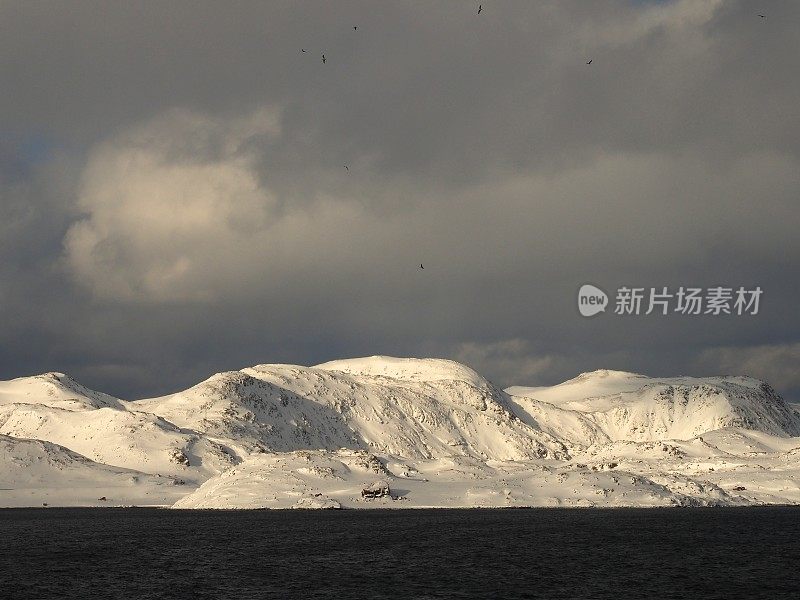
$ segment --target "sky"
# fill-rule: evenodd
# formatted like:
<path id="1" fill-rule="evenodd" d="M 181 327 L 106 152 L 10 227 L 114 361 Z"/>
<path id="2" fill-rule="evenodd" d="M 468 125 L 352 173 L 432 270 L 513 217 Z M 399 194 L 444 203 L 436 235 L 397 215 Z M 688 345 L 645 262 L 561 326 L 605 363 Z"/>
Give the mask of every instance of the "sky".
<path id="1" fill-rule="evenodd" d="M 800 226 L 800 2 L 728 0 L 484 1 L 481 13 L 472 2 L 102 2 L 36 3 L 2 0 L 0 15 L 0 380 L 49 371 L 67 372 L 87 386 L 130 399 L 174 392 L 219 372 L 262 363 L 316 364 L 330 359 L 374 355 L 452 358 L 470 365 L 500 385 L 551 385 L 586 371 L 608 368 L 654 375 L 749 375 L 765 379 L 787 398 L 800 400 L 800 319 L 798 315 Z M 756 315 L 614 314 L 616 291 L 621 288 L 762 288 Z M 578 312 L 577 291 L 588 282 L 609 293 L 608 310 L 588 319 Z"/>

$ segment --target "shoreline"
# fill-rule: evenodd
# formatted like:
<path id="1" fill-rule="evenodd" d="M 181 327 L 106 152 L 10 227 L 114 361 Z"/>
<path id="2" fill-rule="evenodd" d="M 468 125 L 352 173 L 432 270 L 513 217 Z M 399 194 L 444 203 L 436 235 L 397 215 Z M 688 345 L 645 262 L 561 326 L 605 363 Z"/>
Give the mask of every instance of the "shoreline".
<path id="1" fill-rule="evenodd" d="M 0 513 L 6 511 L 35 510 L 47 511 L 58 510 L 91 510 L 114 511 L 138 510 L 153 511 L 171 511 L 185 513 L 212 512 L 216 513 L 231 512 L 249 513 L 254 512 L 306 512 L 310 513 L 323 512 L 343 512 L 352 513 L 357 512 L 370 513 L 378 511 L 392 512 L 415 511 L 491 511 L 525 510 L 530 511 L 542 510 L 553 511 L 582 511 L 600 510 L 615 511 L 638 510 L 712 510 L 778 508 L 800 508 L 800 504 L 774 503 L 765 503 L 761 504 L 737 505 L 690 505 L 634 506 L 497 506 L 450 507 L 432 506 L 416 506 L 403 508 L 387 506 L 368 508 L 353 508 L 349 507 L 333 508 L 201 508 L 182 508 L 174 509 L 170 506 L 162 505 L 143 506 L 139 505 L 123 506 L 30 506 L 0 507 Z"/>

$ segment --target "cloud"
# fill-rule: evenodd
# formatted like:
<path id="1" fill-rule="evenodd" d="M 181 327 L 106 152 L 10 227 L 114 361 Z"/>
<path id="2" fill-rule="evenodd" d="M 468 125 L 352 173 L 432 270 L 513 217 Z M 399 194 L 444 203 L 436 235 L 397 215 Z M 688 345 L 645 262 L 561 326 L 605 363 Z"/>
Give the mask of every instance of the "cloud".
<path id="1" fill-rule="evenodd" d="M 214 286 L 222 283 L 220 269 L 228 269 L 224 259 L 234 260 L 237 253 L 247 251 L 255 237 L 269 230 L 276 201 L 259 181 L 246 145 L 252 137 L 278 135 L 278 117 L 266 109 L 247 116 L 224 121 L 189 111 L 172 111 L 99 145 L 89 156 L 77 203 L 88 216 L 72 225 L 65 240 L 68 263 L 75 276 L 99 296 L 124 300 L 208 300 L 216 297 Z"/>
<path id="2" fill-rule="evenodd" d="M 455 360 L 471 366 L 481 373 L 505 387 L 513 384 L 524 385 L 536 385 L 543 381 L 551 380 L 557 364 L 567 362 L 561 357 L 535 353 L 527 340 L 516 338 L 485 344 L 470 342 L 459 344 L 453 354 Z"/>
<path id="3" fill-rule="evenodd" d="M 610 155 L 555 174 L 511 172 L 464 189 L 443 189 L 417 182 L 396 182 L 392 189 L 378 189 L 341 167 L 330 190 L 319 189 L 302 201 L 281 200 L 269 187 L 275 168 L 261 160 L 271 151 L 278 126 L 264 139 L 250 117 L 225 119 L 181 111 L 171 111 L 97 146 L 90 154 L 77 201 L 85 216 L 71 227 L 64 244 L 72 275 L 102 299 L 140 302 L 241 300 L 254 294 L 269 298 L 274 288 L 313 295 L 315 285 L 325 282 L 328 300 L 340 305 L 353 285 L 365 284 L 379 295 L 405 299 L 411 292 L 435 302 L 434 296 L 499 277 L 511 285 L 549 274 L 555 260 L 561 273 L 573 276 L 572 286 L 610 267 L 670 272 L 677 266 L 705 262 L 729 243 L 773 259 L 798 246 L 786 193 L 800 188 L 795 162 L 780 156 L 750 155 L 745 162 L 757 168 L 712 172 L 708 163 L 695 157 L 676 158 L 666 155 Z M 399 279 L 396 268 L 427 262 L 436 289 Z M 310 162 L 302 176 L 314 180 L 332 179 L 326 166 Z M 770 229 L 771 237 L 752 237 L 747 234 L 762 224 Z M 734 284 L 742 265 L 731 264 L 725 268 Z M 474 297 L 489 301 L 489 295 L 477 290 Z M 461 299 L 450 297 L 451 307 Z"/>
<path id="4" fill-rule="evenodd" d="M 772 2 L 768 20 L 758 19 L 745 1 L 505 2 L 476 15 L 461 2 L 391 3 L 376 10 L 372 2 L 192 4 L 102 4 L 79 0 L 68 5 L 0 4 L 0 70 L 0 126 L 0 250 L 0 306 L 8 317 L 0 328 L 0 362 L 9 376 L 38 370 L 65 369 L 126 396 L 172 387 L 225 368 L 267 361 L 312 363 L 357 354 L 438 355 L 464 359 L 501 383 L 555 383 L 579 372 L 604 367 L 664 375 L 701 370 L 696 358 L 704 349 L 791 344 L 800 334 L 793 269 L 800 251 L 796 228 L 800 173 L 800 129 L 796 2 Z M 588 281 L 611 291 L 620 286 L 762 286 L 762 312 L 754 318 L 580 318 L 574 306 L 575 291 Z M 47 140 L 28 149 L 13 140 Z"/>

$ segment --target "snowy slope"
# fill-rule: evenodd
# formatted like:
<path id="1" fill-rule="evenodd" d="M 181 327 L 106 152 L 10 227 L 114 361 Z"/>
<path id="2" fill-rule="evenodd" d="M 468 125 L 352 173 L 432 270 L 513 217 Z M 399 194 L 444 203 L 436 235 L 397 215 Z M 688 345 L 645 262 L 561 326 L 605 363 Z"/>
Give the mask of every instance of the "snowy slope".
<path id="1" fill-rule="evenodd" d="M 186 391 L 164 397 L 134 402 L 138 409 L 160 415 L 181 427 L 204 433 L 237 448 L 242 456 L 254 451 L 289 451 L 299 449 L 365 449 L 403 456 L 427 458 L 450 454 L 509 460 L 542 457 L 564 457 L 567 451 L 558 440 L 521 422 L 506 406 L 507 396 L 468 368 L 446 361 L 417 361 L 416 366 L 393 370 L 389 368 L 398 359 L 389 359 L 384 366 L 378 356 L 364 361 L 341 361 L 311 368 L 292 365 L 260 365 L 234 372 L 218 374 Z M 370 365 L 373 371 L 359 371 L 362 364 Z"/>
<path id="2" fill-rule="evenodd" d="M 146 505 L 171 505 L 186 492 L 180 481 L 173 478 L 154 476 L 132 470 L 120 469 L 97 463 L 66 448 L 47 442 L 17 438 L 0 435 L 0 506 L 41 506 L 45 504 L 62 506 Z"/>
<path id="3" fill-rule="evenodd" d="M 681 476 L 661 483 L 649 478 L 617 472 L 512 461 L 486 463 L 465 457 L 453 457 L 427 461 L 405 461 L 401 464 L 388 462 L 388 468 L 378 472 L 368 467 L 368 455 L 354 451 L 326 452 L 300 451 L 296 452 L 254 456 L 227 472 L 208 481 L 193 493 L 176 503 L 175 508 L 371 508 L 597 506 L 689 506 L 747 504 L 744 500 L 729 494 L 715 484 L 697 484 Z M 362 497 L 361 491 L 377 481 L 389 486 L 390 496 L 372 499 Z"/>
<path id="4" fill-rule="evenodd" d="M 549 388 L 507 388 L 522 417 L 529 421 L 536 420 L 544 430 L 552 430 L 574 443 L 588 445 L 607 439 L 650 441 L 668 439 L 690 439 L 705 432 L 730 427 L 739 427 L 781 436 L 800 436 L 800 416 L 766 383 L 747 377 L 725 377 L 697 378 L 685 377 L 653 379 L 637 374 L 604 370 L 583 374 L 574 379 Z"/>
<path id="5" fill-rule="evenodd" d="M 97 408 L 108 407 L 121 408 L 122 402 L 118 399 L 103 393 L 90 390 L 63 373 L 52 372 L 29 377 L 23 377 L 7 381 L 0 381 L 0 406 L 12 403 L 23 403 L 40 405 L 69 410 L 84 410 L 88 408 Z"/>
<path id="6" fill-rule="evenodd" d="M 400 358 L 384 356 L 372 356 L 370 357 L 330 361 L 316 366 L 315 368 L 328 371 L 345 373 L 356 376 L 365 376 L 371 378 L 376 378 L 384 377 L 399 381 L 418 382 L 457 381 L 465 382 L 476 388 L 488 390 L 494 390 L 494 385 L 467 366 L 451 360 L 437 359 Z"/>
<path id="7" fill-rule="evenodd" d="M 58 372 L 0 382 L 0 506 L 52 504 L 173 504 L 183 508 L 266 507 L 285 508 L 467 506 L 635 506 L 800 503 L 800 416 L 765 383 L 745 377 L 657 378 L 617 371 L 593 371 L 553 387 L 499 389 L 473 370 L 450 360 L 373 357 L 328 362 L 314 367 L 272 364 L 217 374 L 186 390 L 158 398 L 125 401 L 88 389 Z M 360 491 L 376 482 L 390 486 L 390 496 L 364 500 Z"/>
<path id="8" fill-rule="evenodd" d="M 43 440 L 64 446 L 91 459 L 108 465 L 139 470 L 155 474 L 174 475 L 187 479 L 201 481 L 230 467 L 236 461 L 223 447 L 190 431 L 184 431 L 157 415 L 137 410 L 134 404 L 88 389 L 63 374 L 50 373 L 39 376 L 22 378 L 0 383 L 0 434 L 20 438 Z"/>
<path id="9" fill-rule="evenodd" d="M 651 380 L 647 376 L 629 372 L 608 370 L 603 369 L 587 373 L 583 373 L 572 379 L 551 387 L 535 387 L 513 386 L 506 389 L 509 394 L 522 397 L 533 397 L 553 405 L 559 406 L 589 398 L 606 397 L 625 392 L 636 391 Z"/>
<path id="10" fill-rule="evenodd" d="M 238 455 L 243 456 L 256 451 L 282 451 L 299 449 L 359 447 L 361 442 L 356 433 L 350 429 L 338 413 L 321 404 L 299 395 L 292 390 L 253 376 L 245 370 L 217 374 L 185 391 L 159 398 L 137 401 L 133 404 L 140 410 L 163 416 L 167 420 L 181 427 L 199 432 L 211 438 L 225 441 Z M 283 366 L 288 373 L 299 367 Z"/>

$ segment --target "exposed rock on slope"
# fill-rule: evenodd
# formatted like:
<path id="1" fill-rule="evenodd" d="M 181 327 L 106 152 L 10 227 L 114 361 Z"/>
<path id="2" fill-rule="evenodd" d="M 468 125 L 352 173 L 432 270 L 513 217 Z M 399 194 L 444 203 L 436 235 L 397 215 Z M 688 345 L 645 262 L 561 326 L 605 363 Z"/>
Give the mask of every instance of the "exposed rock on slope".
<path id="1" fill-rule="evenodd" d="M 431 458 L 446 454 L 470 455 L 486 459 L 515 460 L 534 458 L 564 458 L 567 454 L 565 446 L 559 441 L 519 420 L 508 405 L 508 396 L 472 370 L 451 361 L 372 357 L 323 364 L 313 368 L 263 365 L 244 370 L 249 374 L 327 408 L 344 420 L 365 449 L 388 454 L 418 458 Z"/>
<path id="2" fill-rule="evenodd" d="M 242 371 L 234 371 L 215 375 L 188 390 L 160 398 L 134 402 L 138 409 L 160 415 L 181 427 L 227 442 L 241 454 L 246 456 L 250 452 L 349 447 L 359 447 L 361 442 L 357 434 L 350 429 L 338 413 L 293 391 Z"/>
<path id="3" fill-rule="evenodd" d="M 453 453 L 505 460 L 567 456 L 566 448 L 556 439 L 519 421 L 508 406 L 508 396 L 470 369 L 449 361 L 406 360 L 400 369 L 378 368 L 381 359 L 374 357 L 366 360 L 340 361 L 312 368 L 288 365 L 260 365 L 240 371 L 218 374 L 186 391 L 164 397 L 134 403 L 138 409 L 158 414 L 181 427 L 229 441 L 232 446 L 243 446 L 243 455 L 253 451 L 288 451 L 298 449 L 364 449 L 403 456 L 424 458 Z"/>

